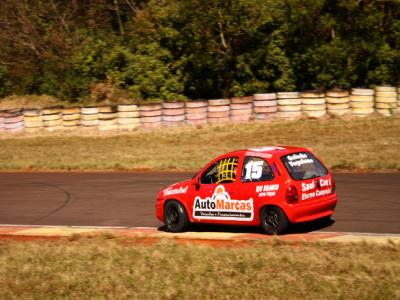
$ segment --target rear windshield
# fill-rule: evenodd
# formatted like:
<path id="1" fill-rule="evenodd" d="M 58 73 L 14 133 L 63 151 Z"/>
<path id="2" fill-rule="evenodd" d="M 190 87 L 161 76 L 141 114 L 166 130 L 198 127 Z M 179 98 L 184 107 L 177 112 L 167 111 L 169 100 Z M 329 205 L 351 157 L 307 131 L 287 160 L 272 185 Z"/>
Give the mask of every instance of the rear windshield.
<path id="1" fill-rule="evenodd" d="M 305 180 L 313 178 L 320 177 L 327 175 L 328 171 L 317 158 L 310 153 L 306 152 L 300 152 L 296 153 L 293 153 L 282 157 L 281 159 L 292 178 L 296 180 Z"/>

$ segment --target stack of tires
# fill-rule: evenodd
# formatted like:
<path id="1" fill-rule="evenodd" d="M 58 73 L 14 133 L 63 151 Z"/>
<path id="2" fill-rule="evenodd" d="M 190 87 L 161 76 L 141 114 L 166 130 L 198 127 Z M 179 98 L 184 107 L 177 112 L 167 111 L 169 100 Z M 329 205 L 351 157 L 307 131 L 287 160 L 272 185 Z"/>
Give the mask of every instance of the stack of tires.
<path id="1" fill-rule="evenodd" d="M 372 114 L 374 111 L 374 90 L 370 89 L 358 88 L 353 88 L 351 91 L 350 99 L 350 103 L 352 114 L 356 115 L 357 116 L 366 116 Z"/>
<path id="2" fill-rule="evenodd" d="M 332 91 L 327 91 L 326 96 L 327 108 L 328 114 L 336 116 L 342 116 L 351 113 L 350 104 L 349 91 L 343 90 L 330 90 Z"/>
<path id="3" fill-rule="evenodd" d="M 253 115 L 253 96 L 249 96 L 245 97 L 234 97 L 230 99 L 230 111 L 231 121 L 235 123 L 244 123 L 249 121 L 253 118 L 252 113 Z"/>
<path id="4" fill-rule="evenodd" d="M 9 110 L 4 112 L 4 127 L 7 132 L 17 133 L 25 131 L 24 130 L 24 123 L 22 111 L 21 109 L 16 109 L 14 110 Z"/>
<path id="5" fill-rule="evenodd" d="M 39 131 L 43 128 L 43 124 L 42 111 L 38 109 L 24 109 L 23 114 L 24 118 L 24 122 L 25 132 L 35 132 Z"/>
<path id="6" fill-rule="evenodd" d="M 186 102 L 185 107 L 186 119 L 186 123 L 190 125 L 195 125 L 195 126 L 207 124 L 207 110 L 208 102 L 205 100 L 198 100 L 194 101 Z"/>
<path id="7" fill-rule="evenodd" d="M 97 107 L 82 107 L 81 110 L 81 126 L 86 129 L 95 129 L 98 127 L 99 123 L 99 108 Z"/>
<path id="8" fill-rule="evenodd" d="M 278 106 L 278 116 L 279 118 L 288 119 L 294 119 L 298 118 L 302 116 L 302 107 L 301 105 L 302 101 L 298 92 L 278 92 L 280 93 L 277 93 L 278 102 L 277 100 Z"/>
<path id="9" fill-rule="evenodd" d="M 208 101 L 208 122 L 211 124 L 215 124 L 226 123 L 230 121 L 230 100 L 228 99 L 212 99 Z"/>
<path id="10" fill-rule="evenodd" d="M 99 122 L 98 129 L 101 131 L 107 131 L 114 130 L 118 129 L 118 123 L 117 125 L 118 118 L 117 111 L 116 113 L 116 108 L 112 106 L 102 106 L 98 107 L 99 112 L 98 119 L 99 117 Z"/>
<path id="11" fill-rule="evenodd" d="M 127 105 L 118 105 L 118 111 L 117 115 L 113 109 L 108 114 L 108 121 L 107 129 L 103 130 L 109 130 L 118 128 L 120 130 L 126 130 L 128 131 L 136 129 L 140 126 L 140 115 L 138 106 L 135 104 L 131 104 Z"/>
<path id="12" fill-rule="evenodd" d="M 398 112 L 400 109 L 400 87 L 397 87 L 397 100 Z"/>
<path id="13" fill-rule="evenodd" d="M 146 103 L 148 104 L 144 104 L 139 107 L 140 117 L 141 123 L 144 128 L 155 128 L 160 126 L 162 122 L 162 105 L 159 103 Z"/>
<path id="14" fill-rule="evenodd" d="M 254 94 L 253 108 L 254 114 L 254 118 L 257 120 L 268 120 L 272 118 L 276 115 L 277 111 L 277 98 L 275 93 L 268 93 L 264 94 Z"/>
<path id="15" fill-rule="evenodd" d="M 62 120 L 63 128 L 67 130 L 74 130 L 80 127 L 81 119 L 81 109 L 78 107 L 72 107 L 70 108 L 64 108 L 62 111 Z"/>
<path id="16" fill-rule="evenodd" d="M 302 106 L 302 110 L 304 115 L 310 118 L 320 118 L 326 115 L 326 101 L 324 92 L 312 91 L 301 92 Z"/>
<path id="17" fill-rule="evenodd" d="M 397 111 L 397 95 L 396 88 L 391 86 L 376 86 L 375 89 L 375 108 L 378 113 L 385 116 L 390 116 L 396 113 Z"/>
<path id="18" fill-rule="evenodd" d="M 183 102 L 164 102 L 162 105 L 163 111 L 162 122 L 163 120 L 163 125 L 167 127 L 177 127 L 181 126 L 185 124 L 185 103 Z"/>
<path id="19" fill-rule="evenodd" d="M 4 112 L 2 111 L 0 111 L 0 132 L 4 131 L 5 130 L 4 117 Z"/>
<path id="20" fill-rule="evenodd" d="M 63 128 L 62 112 L 62 108 L 58 107 L 53 107 L 49 108 L 43 108 L 42 113 L 43 125 L 46 130 L 51 132 L 64 129 Z"/>

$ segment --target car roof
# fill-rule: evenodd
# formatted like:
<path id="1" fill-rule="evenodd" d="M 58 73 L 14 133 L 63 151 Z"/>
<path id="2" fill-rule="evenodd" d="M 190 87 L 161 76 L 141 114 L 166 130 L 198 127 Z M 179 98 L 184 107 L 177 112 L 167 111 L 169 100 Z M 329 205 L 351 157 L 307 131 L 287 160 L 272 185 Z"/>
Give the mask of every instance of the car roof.
<path id="1" fill-rule="evenodd" d="M 279 145 L 281 146 L 267 146 L 250 148 L 234 151 L 224 154 L 225 155 L 252 155 L 257 156 L 258 153 L 266 153 L 273 154 L 271 155 L 277 154 L 280 156 L 296 152 L 306 151 L 310 151 L 307 148 L 294 146 L 283 146 Z"/>

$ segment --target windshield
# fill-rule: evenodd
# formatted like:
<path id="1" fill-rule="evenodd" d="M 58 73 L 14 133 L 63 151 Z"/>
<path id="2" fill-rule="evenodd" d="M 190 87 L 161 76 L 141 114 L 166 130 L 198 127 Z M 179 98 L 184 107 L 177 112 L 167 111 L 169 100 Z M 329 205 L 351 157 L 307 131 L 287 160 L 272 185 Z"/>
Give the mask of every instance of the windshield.
<path id="1" fill-rule="evenodd" d="M 306 152 L 299 152 L 297 153 L 293 153 L 282 157 L 281 159 L 290 175 L 293 179 L 298 180 L 305 180 L 320 177 L 326 176 L 328 173 L 328 171 L 317 158 L 310 153 Z"/>

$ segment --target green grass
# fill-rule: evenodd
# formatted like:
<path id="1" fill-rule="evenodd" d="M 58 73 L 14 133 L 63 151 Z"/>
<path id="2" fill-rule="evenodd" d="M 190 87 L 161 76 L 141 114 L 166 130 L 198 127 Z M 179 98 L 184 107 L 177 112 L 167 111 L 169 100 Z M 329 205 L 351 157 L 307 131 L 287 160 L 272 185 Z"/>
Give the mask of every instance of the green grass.
<path id="1" fill-rule="evenodd" d="M 125 134 L 105 134 L 100 132 L 60 133 L 15 136 L 10 134 L 3 134 L 0 138 L 0 170 L 135 170 L 139 169 L 154 170 L 196 170 L 202 167 L 210 160 L 220 154 L 237 149 L 267 145 L 294 145 L 310 147 L 331 169 L 336 170 L 400 171 L 400 117 L 371 117 L 362 118 L 318 120 L 303 120 L 292 122 L 277 121 L 266 123 L 252 123 L 235 125 L 207 126 L 202 128 L 160 129 L 152 131 L 140 130 Z"/>
<path id="2" fill-rule="evenodd" d="M 144 246 L 133 241 L 105 238 L 80 238 L 69 241 L 29 242 L 16 242 L 4 241 L 0 242 L 0 299 L 89 299 L 93 298 L 124 299 L 309 299 L 400 299 L 400 245 L 394 243 L 385 245 L 353 244 L 308 244 L 296 245 L 279 242 L 270 244 L 259 243 L 252 247 L 236 248 L 227 248 L 196 245 L 178 245 L 171 241 L 164 241 L 152 246 Z"/>

